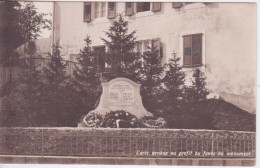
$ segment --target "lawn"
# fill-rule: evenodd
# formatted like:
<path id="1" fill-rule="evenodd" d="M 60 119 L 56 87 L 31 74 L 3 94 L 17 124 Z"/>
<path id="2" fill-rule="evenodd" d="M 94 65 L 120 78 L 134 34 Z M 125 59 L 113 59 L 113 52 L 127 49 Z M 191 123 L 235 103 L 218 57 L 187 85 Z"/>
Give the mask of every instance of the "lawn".
<path id="1" fill-rule="evenodd" d="M 173 128 L 196 129 L 204 129 L 223 130 L 246 131 L 256 131 L 256 114 L 251 114 L 243 110 L 232 104 L 220 99 L 210 99 L 194 103 L 187 103 L 182 106 L 179 111 L 165 113 L 163 117 L 167 120 L 169 128 Z"/>

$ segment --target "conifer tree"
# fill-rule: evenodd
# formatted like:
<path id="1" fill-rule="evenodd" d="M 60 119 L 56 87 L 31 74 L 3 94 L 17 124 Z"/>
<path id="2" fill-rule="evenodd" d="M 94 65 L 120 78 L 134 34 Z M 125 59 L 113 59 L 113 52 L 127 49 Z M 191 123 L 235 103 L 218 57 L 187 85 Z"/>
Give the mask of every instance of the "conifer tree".
<path id="1" fill-rule="evenodd" d="M 44 115 L 43 114 L 44 120 L 47 122 L 43 123 L 47 126 L 63 126 L 69 123 L 69 116 L 70 110 L 69 106 L 70 102 L 69 99 L 71 95 L 70 95 L 68 87 L 69 85 L 69 78 L 66 73 L 66 68 L 67 64 L 62 58 L 61 54 L 60 47 L 56 46 L 54 46 L 54 50 L 52 55 L 48 55 L 50 56 L 50 61 L 47 66 L 43 70 L 44 79 L 44 83 L 43 87 L 44 91 L 42 97 L 42 107 Z"/>
<path id="2" fill-rule="evenodd" d="M 141 81 L 142 85 L 141 86 L 141 93 L 143 100 L 144 105 L 148 110 L 149 111 L 158 111 L 161 105 L 160 103 L 161 91 L 162 90 L 161 85 L 161 79 L 163 72 L 164 68 L 162 64 L 162 56 L 159 52 L 159 45 L 155 43 L 156 42 L 152 40 L 151 42 L 151 46 L 148 46 L 148 50 L 142 55 L 142 62 Z"/>
<path id="3" fill-rule="evenodd" d="M 94 109 L 98 102 L 99 97 L 101 93 L 101 82 L 102 72 L 98 64 L 95 53 L 94 54 L 91 50 L 91 41 L 89 36 L 87 36 L 85 40 L 86 44 L 86 46 L 80 52 L 80 56 L 78 59 L 78 64 L 73 74 L 74 74 L 74 81 L 76 89 L 76 90 L 84 100 L 85 104 L 84 112 L 86 113 L 86 111 Z"/>
<path id="4" fill-rule="evenodd" d="M 180 59 L 174 51 L 173 54 L 173 58 L 170 58 L 168 63 L 165 65 L 166 71 L 166 73 L 163 79 L 163 83 L 165 87 L 164 93 L 165 92 L 164 102 L 166 106 L 164 107 L 167 107 L 172 110 L 179 108 L 183 98 L 183 90 L 185 82 L 185 74 L 182 70 L 182 67 L 179 63 Z"/>
<path id="5" fill-rule="evenodd" d="M 210 92 L 206 87 L 206 77 L 202 71 L 198 68 L 197 68 L 193 70 L 193 76 L 192 74 L 193 79 L 191 79 L 192 82 L 192 86 L 191 86 L 186 89 L 187 95 L 187 100 L 189 101 L 196 102 L 201 100 L 205 100 L 206 98 L 206 97 Z"/>
<path id="6" fill-rule="evenodd" d="M 131 79 L 135 81 L 139 81 L 140 66 L 141 64 L 140 60 L 140 56 L 134 52 L 133 51 L 135 47 L 135 42 L 136 38 L 135 35 L 136 31 L 135 31 L 128 33 L 128 21 L 125 21 L 121 13 L 118 17 L 118 19 L 114 20 L 112 24 L 109 28 L 105 33 L 109 40 L 107 40 L 103 38 L 100 38 L 104 41 L 105 45 L 109 48 L 105 56 L 107 65 L 106 68 L 104 75 L 105 79 L 109 80 L 118 77 L 126 77 Z"/>

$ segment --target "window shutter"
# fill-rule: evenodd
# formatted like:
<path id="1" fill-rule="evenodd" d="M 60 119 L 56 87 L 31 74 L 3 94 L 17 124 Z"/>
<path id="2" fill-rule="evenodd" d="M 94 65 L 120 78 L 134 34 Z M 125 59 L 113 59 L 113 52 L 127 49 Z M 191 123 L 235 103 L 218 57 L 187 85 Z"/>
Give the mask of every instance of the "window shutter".
<path id="1" fill-rule="evenodd" d="M 190 35 L 186 36 L 183 36 L 183 65 L 186 66 L 191 66 L 192 64 L 192 36 Z"/>
<path id="2" fill-rule="evenodd" d="M 172 4 L 172 8 L 178 8 L 182 7 L 182 3 L 180 2 L 173 2 Z"/>
<path id="3" fill-rule="evenodd" d="M 161 3 L 159 2 L 153 2 L 152 5 L 152 11 L 155 12 L 162 10 L 161 9 Z"/>
<path id="4" fill-rule="evenodd" d="M 84 2 L 84 22 L 90 22 L 91 20 L 91 2 Z"/>
<path id="5" fill-rule="evenodd" d="M 143 9 L 143 3 L 141 2 L 137 2 L 136 5 L 137 6 L 136 10 L 137 12 L 141 12 Z"/>
<path id="6" fill-rule="evenodd" d="M 108 18 L 111 19 L 115 18 L 116 16 L 116 11 L 115 2 L 108 2 Z"/>
<path id="7" fill-rule="evenodd" d="M 130 16 L 134 14 L 134 3 L 132 2 L 126 2 L 125 5 L 125 14 L 126 16 Z"/>
<path id="8" fill-rule="evenodd" d="M 192 35 L 192 65 L 201 65 L 202 63 L 202 34 L 194 34 L 196 35 Z"/>

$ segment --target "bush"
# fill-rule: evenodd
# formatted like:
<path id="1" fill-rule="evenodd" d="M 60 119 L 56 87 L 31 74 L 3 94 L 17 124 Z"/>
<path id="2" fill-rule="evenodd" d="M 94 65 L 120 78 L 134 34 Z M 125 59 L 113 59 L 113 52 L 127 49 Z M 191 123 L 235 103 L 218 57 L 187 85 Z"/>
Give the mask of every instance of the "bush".
<path id="1" fill-rule="evenodd" d="M 180 109 L 182 105 L 182 101 L 184 96 L 183 93 L 184 92 L 183 90 L 185 82 L 185 73 L 182 71 L 182 67 L 179 62 L 180 62 L 180 59 L 174 51 L 173 53 L 173 58 L 169 59 L 169 62 L 165 65 L 165 69 L 166 69 L 164 78 L 162 80 L 164 87 L 164 91 L 163 103 L 164 111 L 167 113 L 176 113 Z"/>

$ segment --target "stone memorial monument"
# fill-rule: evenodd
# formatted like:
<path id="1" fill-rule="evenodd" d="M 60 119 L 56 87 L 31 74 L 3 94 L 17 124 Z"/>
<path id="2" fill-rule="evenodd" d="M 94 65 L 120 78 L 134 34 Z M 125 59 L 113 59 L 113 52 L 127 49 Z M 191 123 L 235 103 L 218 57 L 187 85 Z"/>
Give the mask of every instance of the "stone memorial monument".
<path id="1" fill-rule="evenodd" d="M 138 118 L 141 118 L 145 116 L 152 116 L 152 114 L 146 110 L 143 106 L 142 101 L 142 99 L 140 95 L 140 84 L 136 84 L 136 83 L 126 78 L 116 78 L 106 83 L 102 83 L 103 90 L 98 107 L 94 110 L 96 112 L 104 116 L 107 112 L 119 110 L 124 110 L 134 115 Z"/>
<path id="2" fill-rule="evenodd" d="M 83 117 L 82 121 L 78 125 L 78 127 L 99 127 L 103 122 L 104 117 L 107 113 L 119 111 L 125 111 L 127 116 L 129 116 L 129 113 L 136 117 L 136 118 L 141 120 L 146 127 L 159 128 L 164 127 L 166 123 L 163 118 L 159 118 L 155 119 L 152 113 L 148 112 L 144 107 L 142 103 L 142 99 L 140 93 L 140 87 L 141 85 L 134 82 L 126 78 L 116 78 L 106 83 L 102 83 L 103 91 L 100 100 L 99 104 L 96 109 L 91 111 Z M 121 122 L 125 119 L 118 119 L 118 115 L 114 117 L 116 118 L 117 128 L 121 127 L 120 126 L 119 122 Z"/>

